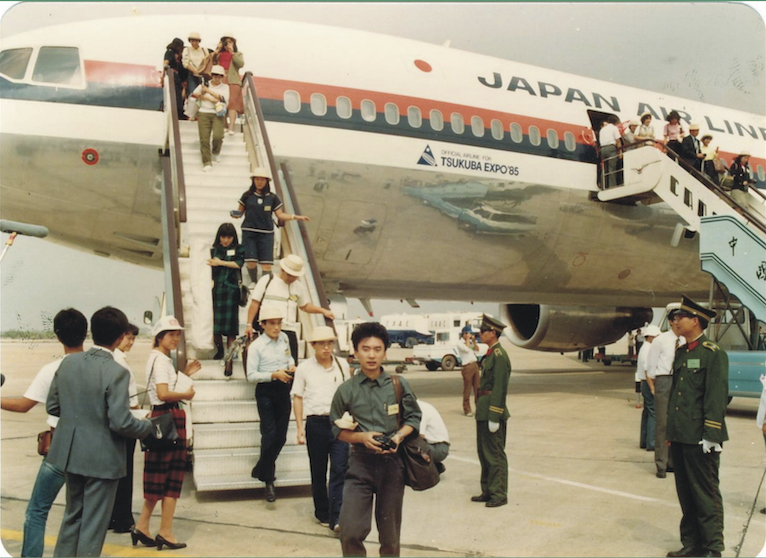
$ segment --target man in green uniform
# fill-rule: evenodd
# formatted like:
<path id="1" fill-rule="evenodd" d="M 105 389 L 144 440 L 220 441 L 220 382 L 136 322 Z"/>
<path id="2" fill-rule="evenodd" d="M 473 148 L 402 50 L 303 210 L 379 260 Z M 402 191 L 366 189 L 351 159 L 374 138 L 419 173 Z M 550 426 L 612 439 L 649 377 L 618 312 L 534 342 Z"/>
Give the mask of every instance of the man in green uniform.
<path id="1" fill-rule="evenodd" d="M 511 370 L 510 358 L 499 342 L 499 338 L 506 325 L 484 314 L 480 331 L 481 341 L 490 347 L 487 354 L 481 362 L 481 375 L 476 406 L 477 436 L 477 446 L 481 469 L 481 494 L 470 499 L 475 502 L 485 502 L 485 507 L 497 507 L 507 504 L 508 476 L 508 464 L 505 449 L 507 420 L 510 416 L 506 406 L 506 397 Z"/>
<path id="2" fill-rule="evenodd" d="M 684 296 L 679 310 L 675 311 L 672 320 L 677 324 L 679 333 L 685 337 L 687 344 L 677 349 L 673 367 L 673 386 L 669 400 L 666 436 L 671 445 L 677 492 L 682 511 L 680 530 L 682 548 L 668 553 L 667 557 L 712 556 L 720 557 L 723 550 L 723 507 L 719 484 L 719 471 L 722 443 L 728 439 L 725 417 L 728 394 L 728 355 L 702 333 L 715 315 L 714 311 L 703 308 Z"/>

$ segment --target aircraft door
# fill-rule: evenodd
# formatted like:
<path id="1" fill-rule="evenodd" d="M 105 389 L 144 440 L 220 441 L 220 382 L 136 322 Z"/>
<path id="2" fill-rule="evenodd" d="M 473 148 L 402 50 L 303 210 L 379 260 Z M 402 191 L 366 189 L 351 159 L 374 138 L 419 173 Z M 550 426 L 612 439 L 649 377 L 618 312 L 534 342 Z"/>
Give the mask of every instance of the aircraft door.
<path id="1" fill-rule="evenodd" d="M 613 116 L 619 119 L 614 113 L 601 112 L 601 111 L 588 110 L 587 113 L 589 119 L 591 123 L 591 131 L 593 135 L 593 140 L 597 151 L 599 162 L 597 173 L 597 183 L 600 189 L 603 183 L 602 177 L 603 168 L 599 138 L 599 132 L 604 122 L 609 118 Z M 622 161 L 619 159 L 618 166 L 618 171 L 616 179 L 617 184 L 623 184 L 622 169 Z"/>

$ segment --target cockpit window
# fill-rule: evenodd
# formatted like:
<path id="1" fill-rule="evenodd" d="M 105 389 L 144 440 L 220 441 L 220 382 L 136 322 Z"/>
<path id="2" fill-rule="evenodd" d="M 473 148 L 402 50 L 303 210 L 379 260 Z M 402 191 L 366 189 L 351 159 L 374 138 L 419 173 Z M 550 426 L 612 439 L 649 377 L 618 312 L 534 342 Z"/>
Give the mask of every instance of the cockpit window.
<path id="1" fill-rule="evenodd" d="M 42 47 L 39 52 L 32 77 L 33 81 L 46 83 L 76 86 L 81 84 L 81 75 L 79 49 L 72 47 Z"/>
<path id="2" fill-rule="evenodd" d="M 28 63 L 32 53 L 32 48 L 21 48 L 17 49 L 10 49 L 0 52 L 0 73 L 12 79 L 23 79 L 25 75 Z"/>

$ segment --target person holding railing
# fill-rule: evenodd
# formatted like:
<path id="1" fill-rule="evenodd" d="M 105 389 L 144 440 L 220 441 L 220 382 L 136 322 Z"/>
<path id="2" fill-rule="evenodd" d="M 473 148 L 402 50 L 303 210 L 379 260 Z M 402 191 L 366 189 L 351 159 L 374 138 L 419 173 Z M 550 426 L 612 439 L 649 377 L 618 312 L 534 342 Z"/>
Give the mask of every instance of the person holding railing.
<path id="1" fill-rule="evenodd" d="M 243 53 L 238 51 L 236 39 L 230 36 L 223 36 L 213 54 L 214 64 L 221 65 L 226 72 L 225 75 L 224 83 L 228 85 L 230 96 L 229 94 L 228 115 L 229 120 L 228 127 L 228 135 L 234 135 L 236 120 L 238 113 L 244 113 L 244 107 L 241 90 L 241 78 L 238 71 L 244 66 L 244 58 Z"/>
<path id="2" fill-rule="evenodd" d="M 712 134 L 706 134 L 701 137 L 702 144 L 699 149 L 704 156 L 702 163 L 702 171 L 714 184 L 719 185 L 719 175 L 715 163 L 718 156 L 718 147 L 714 147 L 710 145 L 713 138 Z"/>
<path id="3" fill-rule="evenodd" d="M 668 123 L 664 126 L 663 135 L 666 146 L 668 148 L 678 155 L 681 151 L 681 142 L 684 136 L 684 131 L 680 123 L 680 115 L 677 111 L 673 110 L 668 115 L 666 119 Z"/>
<path id="4" fill-rule="evenodd" d="M 620 150 L 622 143 L 622 139 L 619 130 L 615 124 L 619 121 L 615 115 L 610 115 L 607 119 L 602 122 L 602 126 L 599 132 L 599 143 L 601 150 L 601 156 L 603 167 L 603 172 L 602 181 L 605 189 L 611 188 L 617 186 L 617 180 L 618 158 L 621 157 Z"/>
<path id="5" fill-rule="evenodd" d="M 229 88 L 223 83 L 224 69 L 219 65 L 214 65 L 211 70 L 211 81 L 210 85 L 200 84 L 191 95 L 200 101 L 200 106 L 197 114 L 201 156 L 202 158 L 203 172 L 208 172 L 212 167 L 213 157 L 216 162 L 220 161 L 220 152 L 222 147 L 225 124 L 225 111 L 229 98 Z M 212 156 L 211 153 L 211 133 L 212 135 Z"/>
<path id="6" fill-rule="evenodd" d="M 636 140 L 644 140 L 655 141 L 655 134 L 653 126 L 651 126 L 652 114 L 647 112 L 641 115 L 640 120 L 640 125 L 635 136 Z"/>
<path id="7" fill-rule="evenodd" d="M 749 164 L 750 153 L 746 151 L 742 151 L 734 160 L 730 167 L 729 172 L 733 180 L 731 195 L 734 201 L 747 210 L 749 206 L 749 197 L 748 188 L 755 183 L 751 176 Z"/>

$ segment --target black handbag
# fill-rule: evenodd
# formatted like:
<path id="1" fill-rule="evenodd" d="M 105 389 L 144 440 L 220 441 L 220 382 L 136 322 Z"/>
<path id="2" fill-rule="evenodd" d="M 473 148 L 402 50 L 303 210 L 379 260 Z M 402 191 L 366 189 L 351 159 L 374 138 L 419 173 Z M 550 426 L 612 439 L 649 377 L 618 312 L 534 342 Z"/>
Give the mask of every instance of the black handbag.
<path id="1" fill-rule="evenodd" d="M 398 453 L 403 462 L 404 468 L 404 483 L 416 491 L 428 490 L 440 482 L 440 475 L 430 453 L 430 448 L 426 440 L 417 434 L 411 434 L 401 443 Z M 401 404 L 402 394 L 401 386 L 397 375 L 392 377 L 399 409 L 398 420 L 401 428 L 402 408 Z"/>
<path id="2" fill-rule="evenodd" d="M 239 288 L 239 299 L 238 303 L 240 307 L 245 307 L 248 303 L 249 293 L 249 289 L 243 284 L 242 277 L 241 268 L 239 271 L 238 290 Z"/>
<path id="3" fill-rule="evenodd" d="M 173 414 L 169 412 L 149 419 L 152 422 L 153 430 L 152 434 L 141 440 L 141 447 L 142 451 L 153 451 L 172 450 L 178 445 L 179 439 L 174 419 Z"/>

